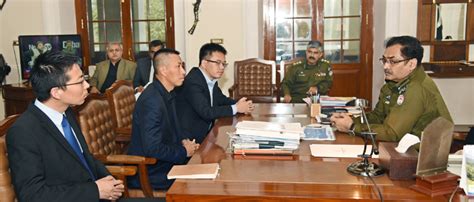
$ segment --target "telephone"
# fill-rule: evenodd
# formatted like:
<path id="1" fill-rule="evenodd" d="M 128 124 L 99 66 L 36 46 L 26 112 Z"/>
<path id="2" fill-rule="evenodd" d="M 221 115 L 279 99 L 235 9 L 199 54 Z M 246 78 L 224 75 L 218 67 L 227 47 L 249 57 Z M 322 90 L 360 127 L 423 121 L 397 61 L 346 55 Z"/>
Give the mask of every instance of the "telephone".
<path id="1" fill-rule="evenodd" d="M 3 82 L 6 77 L 10 72 L 11 71 L 11 67 L 7 64 L 2 54 L 0 54 L 0 84 L 3 83 Z"/>

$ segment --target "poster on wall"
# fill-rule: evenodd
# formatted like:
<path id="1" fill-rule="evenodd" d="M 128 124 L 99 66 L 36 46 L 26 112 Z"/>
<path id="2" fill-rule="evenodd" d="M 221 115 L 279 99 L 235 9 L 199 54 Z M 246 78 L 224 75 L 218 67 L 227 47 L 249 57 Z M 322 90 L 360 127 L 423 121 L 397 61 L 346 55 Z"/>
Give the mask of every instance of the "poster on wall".
<path id="1" fill-rule="evenodd" d="M 59 51 L 77 56 L 80 60 L 79 62 L 82 70 L 82 51 L 81 40 L 79 35 L 23 35 L 18 37 L 19 44 L 21 67 L 22 72 L 21 77 L 24 81 L 29 79 L 31 70 L 37 57 L 44 52 L 52 50 Z"/>

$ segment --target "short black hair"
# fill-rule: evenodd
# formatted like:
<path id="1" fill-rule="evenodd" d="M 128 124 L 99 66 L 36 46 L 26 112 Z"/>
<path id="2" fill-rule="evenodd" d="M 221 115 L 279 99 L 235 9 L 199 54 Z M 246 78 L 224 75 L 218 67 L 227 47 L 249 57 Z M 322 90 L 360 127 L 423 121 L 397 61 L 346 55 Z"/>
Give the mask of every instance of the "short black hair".
<path id="1" fill-rule="evenodd" d="M 66 88 L 66 84 L 70 79 L 67 74 L 72 68 L 74 64 L 79 64 L 79 58 L 73 55 L 67 54 L 60 51 L 47 51 L 37 57 L 30 73 L 30 77 L 29 81 L 31 82 L 32 88 L 36 96 L 39 101 L 44 101 L 50 98 L 50 92 L 52 88 L 57 87 L 64 89 Z"/>
<path id="2" fill-rule="evenodd" d="M 154 41 L 150 41 L 149 44 L 149 49 L 154 48 L 152 47 L 162 46 L 163 49 L 164 45 L 162 41 L 160 40 L 152 40 Z"/>
<path id="3" fill-rule="evenodd" d="M 417 65 L 420 65 L 422 61 L 424 49 L 423 48 L 420 41 L 414 37 L 410 36 L 397 36 L 389 39 L 386 43 L 385 48 L 387 48 L 398 44 L 402 46 L 401 51 L 402 56 L 406 59 L 416 58 L 417 60 Z"/>
<path id="4" fill-rule="evenodd" d="M 153 59 L 153 63 L 155 71 L 156 73 L 157 71 L 158 66 L 160 63 L 159 57 L 164 56 L 172 54 L 179 55 L 180 53 L 180 52 L 174 49 L 168 48 L 163 48 L 155 52 Z"/>
<path id="5" fill-rule="evenodd" d="M 212 55 L 212 53 L 217 52 L 223 53 L 225 56 L 227 53 L 226 49 L 222 46 L 218 44 L 214 43 L 206 43 L 200 48 L 199 57 L 199 65 L 201 65 L 201 61 L 207 57 Z"/>

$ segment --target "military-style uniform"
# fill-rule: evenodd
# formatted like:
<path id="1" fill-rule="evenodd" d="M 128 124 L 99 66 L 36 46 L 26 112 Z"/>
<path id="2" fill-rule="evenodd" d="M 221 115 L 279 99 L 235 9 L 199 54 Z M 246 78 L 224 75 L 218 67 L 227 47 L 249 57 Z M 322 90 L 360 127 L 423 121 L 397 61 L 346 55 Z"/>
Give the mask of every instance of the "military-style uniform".
<path id="1" fill-rule="evenodd" d="M 452 119 L 443 99 L 436 85 L 433 81 L 424 71 L 423 66 L 418 66 L 408 77 L 398 83 L 389 80 L 381 89 L 379 99 L 375 109 L 367 114 L 367 117 L 372 131 L 377 133 L 376 139 L 384 141 L 399 141 L 406 133 L 410 133 L 419 137 L 424 129 L 431 121 L 440 116 L 452 122 Z M 355 127 L 354 132 L 359 133 L 367 130 L 366 124 L 360 124 L 360 118 L 354 118 Z"/>
<path id="2" fill-rule="evenodd" d="M 332 85 L 333 79 L 333 74 L 330 62 L 324 59 L 320 59 L 315 65 L 308 65 L 306 60 L 295 63 L 293 66 L 289 67 L 281 84 L 283 95 L 288 95 L 288 94 L 292 97 L 291 102 L 294 103 L 299 103 L 303 102 L 303 98 L 307 97 L 306 93 L 311 86 L 316 86 L 319 94 L 327 94 L 330 89 Z"/>

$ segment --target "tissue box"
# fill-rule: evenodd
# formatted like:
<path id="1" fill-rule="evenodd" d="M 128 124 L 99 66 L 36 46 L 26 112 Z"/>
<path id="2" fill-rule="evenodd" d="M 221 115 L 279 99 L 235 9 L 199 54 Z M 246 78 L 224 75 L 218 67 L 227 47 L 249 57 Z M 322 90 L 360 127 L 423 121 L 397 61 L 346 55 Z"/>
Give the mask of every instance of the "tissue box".
<path id="1" fill-rule="evenodd" d="M 393 180 L 410 180 L 415 179 L 416 167 L 417 167 L 418 153 L 413 146 L 409 148 L 406 153 L 398 153 L 395 149 L 398 143 L 394 142 L 379 142 L 379 159 L 380 165 L 384 168 L 389 171 L 389 178 Z"/>

